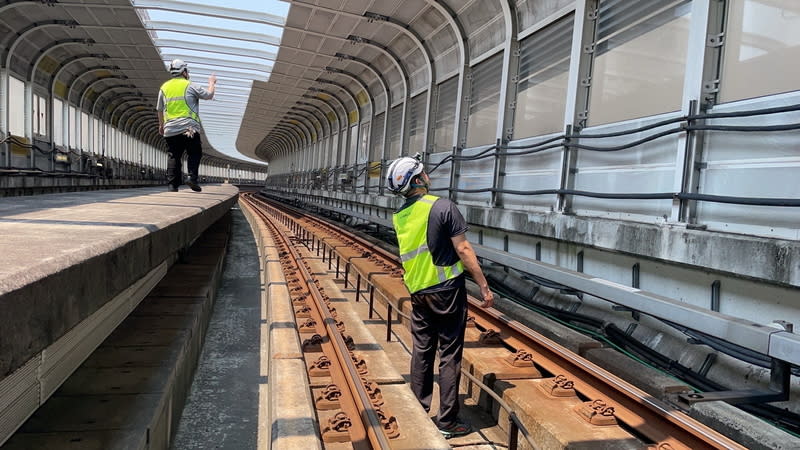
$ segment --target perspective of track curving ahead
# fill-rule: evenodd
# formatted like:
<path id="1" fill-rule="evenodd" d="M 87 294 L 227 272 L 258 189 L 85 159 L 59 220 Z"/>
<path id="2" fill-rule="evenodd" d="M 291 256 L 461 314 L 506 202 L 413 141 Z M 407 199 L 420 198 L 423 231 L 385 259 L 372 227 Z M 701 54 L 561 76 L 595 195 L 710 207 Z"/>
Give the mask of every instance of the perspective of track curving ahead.
<path id="1" fill-rule="evenodd" d="M 280 251 L 279 255 L 299 327 L 300 335 L 305 337 L 302 343 L 304 355 L 318 355 L 315 361 L 308 366 L 312 374 L 329 376 L 331 381 L 314 400 L 318 411 L 333 411 L 328 416 L 327 424 L 320 423 L 322 441 L 326 443 L 350 442 L 355 449 L 391 449 L 389 439 L 399 436 L 397 420 L 387 412 L 379 388 L 367 378 L 368 370 L 364 361 L 352 352 L 352 339 L 347 335 L 344 323 L 338 320 L 336 311 L 319 282 L 315 280 L 308 264 L 296 250 L 288 229 L 292 223 L 288 218 L 270 216 L 264 208 L 250 202 L 243 196 L 243 203 L 263 221 Z"/>
<path id="2" fill-rule="evenodd" d="M 504 388 L 513 387 L 526 393 L 530 401 L 510 401 L 512 412 L 499 411 L 474 385 L 468 392 L 480 404 L 493 411 L 497 418 L 524 417 L 531 432 L 534 447 L 547 447 L 548 443 L 536 443 L 540 428 L 561 428 L 582 436 L 590 436 L 598 441 L 624 443 L 623 448 L 648 448 L 661 450 L 715 448 L 742 449 L 741 445 L 690 417 L 681 411 L 654 397 L 495 309 L 483 310 L 476 298 L 468 297 L 470 301 L 464 366 L 465 378 L 481 379 L 501 395 Z M 345 285 L 354 284 L 357 302 L 366 296 L 370 304 L 370 318 L 375 301 L 386 309 L 387 341 L 391 333 L 393 311 L 397 311 L 397 320 L 408 325 L 406 312 L 410 309 L 410 297 L 402 282 L 400 261 L 395 254 L 327 220 L 255 194 L 246 194 L 241 197 L 276 218 L 298 236 L 297 242 L 326 259 L 329 267 L 335 266 L 337 276 L 343 276 Z M 518 429 L 509 422 L 509 447 L 516 446 Z M 531 438 L 523 425 L 520 431 L 527 440 Z"/>

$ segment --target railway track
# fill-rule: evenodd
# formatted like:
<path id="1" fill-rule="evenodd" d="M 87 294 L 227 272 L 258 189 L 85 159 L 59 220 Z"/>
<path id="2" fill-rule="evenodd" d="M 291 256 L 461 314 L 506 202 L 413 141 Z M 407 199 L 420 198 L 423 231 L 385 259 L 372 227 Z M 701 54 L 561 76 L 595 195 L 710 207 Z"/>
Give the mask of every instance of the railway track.
<path id="1" fill-rule="evenodd" d="M 260 217 L 269 230 L 275 243 L 279 246 L 282 269 L 287 275 L 287 283 L 297 319 L 301 319 L 299 329 L 302 336 L 307 336 L 303 341 L 303 353 L 320 353 L 308 369 L 315 374 L 330 377 L 330 382 L 315 400 L 316 408 L 321 411 L 336 411 L 328 416 L 327 424 L 320 423 L 322 441 L 328 444 L 350 442 L 355 449 L 391 449 L 389 438 L 397 436 L 397 420 L 382 408 L 382 400 L 379 389 L 365 377 L 367 370 L 351 350 L 352 340 L 346 333 L 346 326 L 337 319 L 337 313 L 324 291 L 315 280 L 308 265 L 296 250 L 286 225 L 293 223 L 287 220 L 281 221 L 269 217 L 262 208 L 257 207 L 252 210 Z"/>
<path id="2" fill-rule="evenodd" d="M 543 442 L 543 448 L 554 445 L 548 436 L 558 429 L 573 433 L 578 441 L 592 439 L 608 448 L 645 448 L 661 450 L 715 448 L 745 448 L 732 440 L 696 421 L 677 409 L 657 399 L 494 309 L 485 310 L 478 307 L 480 301 L 470 297 L 464 368 L 470 374 L 469 379 L 481 379 L 506 399 L 514 413 L 494 410 L 498 419 L 516 415 L 524 419 L 535 441 Z M 392 335 L 391 326 L 406 317 L 410 307 L 410 297 L 402 282 L 400 263 L 394 254 L 327 221 L 252 194 L 242 194 L 241 199 L 259 211 L 262 216 L 280 223 L 295 235 L 295 244 L 304 246 L 313 254 L 321 256 L 330 269 L 343 278 L 346 286 L 353 285 L 357 300 L 369 301 L 371 318 L 376 302 L 386 308 L 387 339 Z M 492 400 L 467 379 L 468 393 L 478 404 L 492 410 Z M 317 322 L 335 330 L 335 318 L 322 315 Z M 300 278 L 311 279 L 300 263 Z M 509 441 L 514 442 L 517 436 L 510 436 Z"/>

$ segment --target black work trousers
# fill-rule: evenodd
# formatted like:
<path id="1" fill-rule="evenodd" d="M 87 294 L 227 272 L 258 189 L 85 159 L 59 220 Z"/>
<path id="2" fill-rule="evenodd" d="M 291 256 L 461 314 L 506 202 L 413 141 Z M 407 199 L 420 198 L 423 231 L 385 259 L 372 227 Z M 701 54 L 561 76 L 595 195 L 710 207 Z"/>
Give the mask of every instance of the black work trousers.
<path id="1" fill-rule="evenodd" d="M 173 136 L 165 137 L 168 148 L 167 181 L 171 185 L 176 188 L 180 186 L 183 182 L 182 171 L 182 160 L 184 152 L 188 153 L 187 166 L 189 176 L 192 181 L 198 182 L 199 168 L 202 152 L 200 133 L 196 133 L 190 138 L 183 134 Z"/>
<path id="2" fill-rule="evenodd" d="M 411 294 L 412 303 L 411 326 L 413 345 L 411 365 L 411 389 L 426 411 L 430 411 L 433 389 L 435 355 L 439 351 L 439 373 L 440 405 L 436 422 L 441 429 L 457 424 L 459 408 L 459 388 L 467 310 L 466 290 L 462 282 L 460 286 L 429 294 Z"/>

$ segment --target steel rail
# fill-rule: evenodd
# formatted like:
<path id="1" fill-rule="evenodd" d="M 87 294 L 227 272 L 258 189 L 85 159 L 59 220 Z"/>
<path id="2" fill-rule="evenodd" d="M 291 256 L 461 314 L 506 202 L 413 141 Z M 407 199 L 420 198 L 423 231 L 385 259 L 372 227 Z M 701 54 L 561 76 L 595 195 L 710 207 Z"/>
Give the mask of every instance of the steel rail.
<path id="1" fill-rule="evenodd" d="M 265 205 L 259 205 L 253 200 L 253 193 L 245 193 L 239 197 L 252 208 L 270 229 L 274 236 L 278 238 L 286 250 L 291 262 L 301 274 L 299 280 L 305 284 L 310 295 L 314 299 L 312 312 L 316 314 L 317 323 L 324 324 L 327 341 L 323 339 L 322 347 L 328 350 L 322 353 L 334 356 L 339 365 L 333 363 L 330 367 L 337 367 L 339 371 L 331 370 L 331 378 L 335 385 L 349 389 L 352 404 L 345 406 L 347 402 L 341 401 L 340 406 L 353 419 L 358 416 L 361 420 L 361 427 L 349 431 L 354 448 L 390 449 L 391 445 L 383 430 L 383 426 L 377 414 L 350 354 L 349 350 L 341 332 L 337 329 L 337 322 L 326 305 L 322 294 L 313 281 L 314 277 L 301 261 L 303 259 L 291 242 L 285 231 L 278 228 L 272 219 L 266 210 Z"/>
<path id="2" fill-rule="evenodd" d="M 469 296 L 469 314 L 476 318 L 476 323 L 483 328 L 500 330 L 504 344 L 516 350 L 525 350 L 534 355 L 535 363 L 554 375 L 565 374 L 574 381 L 575 391 L 591 399 L 604 399 L 615 408 L 615 416 L 632 430 L 659 444 L 665 443 L 677 448 L 722 448 L 743 449 L 744 447 L 718 432 L 700 423 L 677 409 L 645 392 L 520 323 L 495 309 L 486 310 L 478 306 L 481 302 Z M 290 210 L 295 222 L 307 221 L 343 237 L 342 241 L 358 242 L 384 258 L 386 263 L 399 265 L 399 260 L 395 255 L 359 237 L 345 231 L 325 219 L 280 203 L 280 208 Z"/>
<path id="3" fill-rule="evenodd" d="M 589 398 L 609 400 L 615 411 L 614 415 L 621 421 L 641 434 L 659 443 L 668 443 L 674 446 L 681 445 L 694 449 L 705 448 L 722 448 L 745 449 L 741 445 L 718 432 L 701 424 L 684 413 L 655 398 L 602 368 L 572 352 L 495 309 L 487 310 L 479 308 L 480 300 L 469 297 L 469 314 L 476 316 L 476 323 L 486 329 L 500 329 L 503 342 L 516 350 L 523 349 L 533 354 L 535 363 L 555 375 L 565 374 L 574 381 L 574 389 Z"/>

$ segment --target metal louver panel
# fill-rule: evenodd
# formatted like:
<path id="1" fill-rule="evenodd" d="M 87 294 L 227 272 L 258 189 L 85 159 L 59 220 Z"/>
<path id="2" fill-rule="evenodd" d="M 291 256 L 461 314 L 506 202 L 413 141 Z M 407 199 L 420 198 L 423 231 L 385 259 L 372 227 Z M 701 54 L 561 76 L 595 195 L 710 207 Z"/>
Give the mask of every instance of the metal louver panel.
<path id="1" fill-rule="evenodd" d="M 620 45 L 675 19 L 686 14 L 691 6 L 691 0 L 675 0 L 671 1 L 651 0 L 644 0 L 635 2 L 619 0 L 602 0 L 598 12 L 597 37 L 597 46 L 596 51 L 598 55 L 606 52 L 615 46 Z M 615 37 L 613 44 L 607 42 L 610 37 Z"/>
<path id="2" fill-rule="evenodd" d="M 373 118 L 372 135 L 372 139 L 369 157 L 370 161 L 378 161 L 381 159 L 384 142 L 383 141 L 383 134 L 385 113 L 380 113 Z"/>
<path id="3" fill-rule="evenodd" d="M 530 85 L 538 84 L 551 78 L 556 74 L 568 71 L 573 29 L 573 16 L 570 15 L 559 20 L 521 41 L 520 46 L 519 69 L 519 87 L 522 91 Z"/>
<path id="4" fill-rule="evenodd" d="M 472 147 L 491 143 L 495 141 L 499 96 L 501 83 L 503 54 L 499 53 L 473 67 L 471 73 L 470 117 L 468 126 L 467 147 Z"/>
<path id="5" fill-rule="evenodd" d="M 404 104 L 399 104 L 399 105 L 392 107 L 390 111 L 389 122 L 389 152 L 387 156 L 390 159 L 394 159 L 398 157 L 401 151 L 400 146 L 403 112 Z"/>
<path id="6" fill-rule="evenodd" d="M 450 151 L 453 145 L 453 136 L 456 117 L 455 117 L 458 89 L 458 77 L 453 77 L 439 84 L 436 104 L 434 140 L 433 152 Z"/>
<path id="7" fill-rule="evenodd" d="M 407 122 L 408 132 L 408 142 L 407 151 L 410 155 L 416 152 L 424 152 L 423 144 L 424 138 L 424 125 L 427 95 L 423 93 L 412 98 L 409 107 L 409 117 Z"/>

